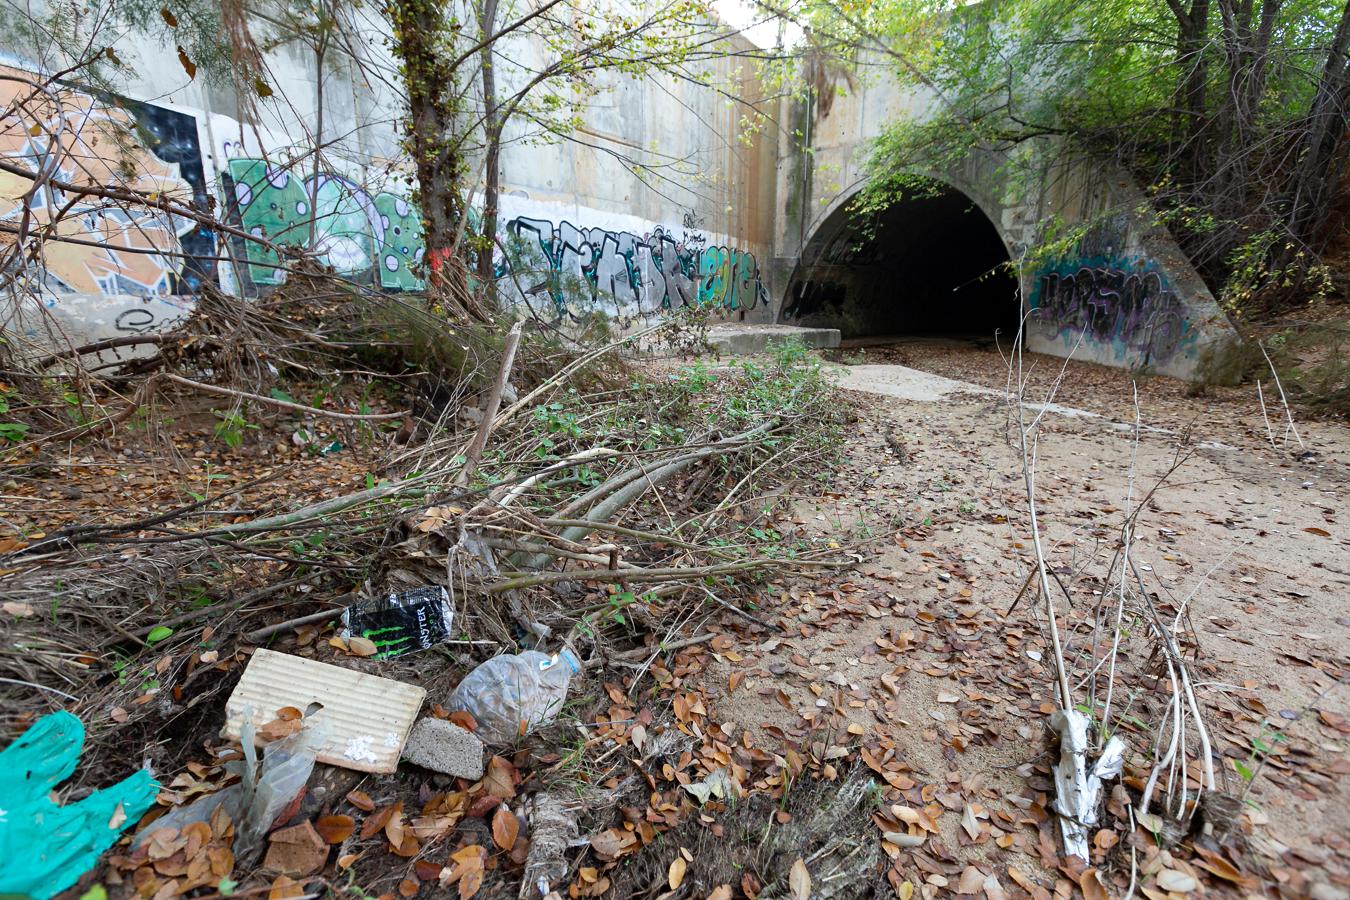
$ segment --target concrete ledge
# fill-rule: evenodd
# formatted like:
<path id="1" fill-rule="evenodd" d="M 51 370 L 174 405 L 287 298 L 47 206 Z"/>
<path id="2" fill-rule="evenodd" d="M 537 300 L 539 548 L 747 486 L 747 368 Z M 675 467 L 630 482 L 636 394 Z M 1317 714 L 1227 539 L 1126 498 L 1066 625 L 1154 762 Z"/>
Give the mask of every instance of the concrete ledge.
<path id="1" fill-rule="evenodd" d="M 772 344 L 794 338 L 810 349 L 838 348 L 842 336 L 838 329 L 801 327 L 765 324 L 720 324 L 709 327 L 708 342 L 723 353 L 734 355 L 748 355 L 766 352 Z"/>

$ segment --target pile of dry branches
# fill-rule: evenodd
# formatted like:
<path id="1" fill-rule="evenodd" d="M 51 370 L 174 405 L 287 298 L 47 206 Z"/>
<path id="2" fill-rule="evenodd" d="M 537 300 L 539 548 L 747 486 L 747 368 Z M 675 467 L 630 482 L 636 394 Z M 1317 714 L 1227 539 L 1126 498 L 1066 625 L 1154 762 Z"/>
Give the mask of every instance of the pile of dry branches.
<path id="1" fill-rule="evenodd" d="M 589 350 L 565 350 L 555 338 L 522 329 L 464 338 L 465 329 L 418 310 L 417 321 L 438 342 L 460 341 L 462 371 L 364 371 L 338 311 L 353 300 L 329 290 L 305 308 L 292 294 L 261 305 L 212 297 L 174 334 L 154 336 L 155 353 L 102 368 L 86 353 L 53 355 L 32 364 L 96 395 L 163 410 L 192 393 L 367 430 L 366 439 L 384 448 L 380 476 L 365 487 L 266 515 L 205 526 L 201 512 L 226 508 L 250 483 L 132 521 L 112 509 L 103 520 L 53 529 L 0 557 L 0 585 L 18 615 L 0 617 L 0 691 L 11 732 L 52 708 L 71 708 L 90 724 L 89 777 L 107 766 L 125 770 L 127 746 L 142 746 L 166 769 L 193 749 L 167 737 L 208 734 L 244 657 L 237 651 L 295 631 L 312 636 L 352 602 L 430 583 L 445 585 L 453 596 L 459 641 L 443 649 L 456 664 L 565 638 L 593 665 L 638 665 L 683 633 L 697 641 L 701 621 L 728 610 L 754 620 L 742 601 L 758 580 L 833 565 L 830 550 L 765 541 L 756 525 L 783 509 L 796 482 L 819 474 L 836 450 L 841 422 L 820 371 L 791 350 L 770 366 L 671 366 L 657 377 L 642 377 L 618 358 L 641 334 Z M 318 379 L 333 385 L 337 404 L 371 385 L 395 412 L 343 412 L 280 399 L 275 388 Z M 462 667 L 433 654 L 379 662 L 381 674 L 443 680 Z M 80 440 L 106 439 L 126 420 L 110 408 Z M 30 440 L 8 452 L 13 460 L 28 459 L 49 438 L 37 418 Z"/>
<path id="2" fill-rule="evenodd" d="M 1209 711 L 1196 691 L 1199 645 L 1189 613 L 1191 602 L 1241 545 L 1236 545 L 1199 578 L 1185 596 L 1173 596 L 1138 557 L 1136 532 L 1151 499 L 1186 463 L 1195 449 L 1184 436 L 1169 467 L 1142 491 L 1138 485 L 1137 456 L 1142 428 L 1136 387 L 1133 441 L 1123 520 L 1113 540 L 1098 542 L 1066 572 L 1052 569 L 1047 560 L 1052 547 L 1045 537 L 1038 510 L 1037 463 L 1043 423 L 1065 372 L 1059 375 L 1044 402 L 1028 403 L 1020 345 L 1010 365 L 1010 418 L 1015 418 L 1015 439 L 1021 452 L 1035 564 L 1017 600 L 1032 589 L 1050 646 L 1057 706 L 1048 723 L 1059 739 L 1059 760 L 1054 768 L 1055 804 L 1066 852 L 1086 862 L 1110 784 L 1118 775 L 1137 792 L 1137 801 L 1124 814 L 1171 844 L 1199 826 L 1223 838 L 1231 834 L 1242 804 L 1216 774 Z M 1075 594 L 1095 596 L 1093 604 L 1084 604 Z"/>

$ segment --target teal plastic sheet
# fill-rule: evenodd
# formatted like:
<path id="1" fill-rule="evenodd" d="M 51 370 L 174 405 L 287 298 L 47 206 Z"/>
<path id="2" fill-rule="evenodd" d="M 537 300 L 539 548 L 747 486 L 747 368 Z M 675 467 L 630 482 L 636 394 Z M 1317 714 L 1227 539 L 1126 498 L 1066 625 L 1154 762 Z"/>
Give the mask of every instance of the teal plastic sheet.
<path id="1" fill-rule="evenodd" d="M 81 876 L 94 867 L 100 855 L 115 842 L 122 831 L 136 823 L 154 801 L 160 788 L 148 771 L 141 770 L 113 786 L 96 792 L 81 800 L 58 807 L 50 793 L 75 772 L 83 747 L 85 732 L 80 719 L 64 710 L 41 718 L 7 749 L 0 751 L 0 873 L 0 894 L 25 895 L 43 900 L 75 884 Z"/>

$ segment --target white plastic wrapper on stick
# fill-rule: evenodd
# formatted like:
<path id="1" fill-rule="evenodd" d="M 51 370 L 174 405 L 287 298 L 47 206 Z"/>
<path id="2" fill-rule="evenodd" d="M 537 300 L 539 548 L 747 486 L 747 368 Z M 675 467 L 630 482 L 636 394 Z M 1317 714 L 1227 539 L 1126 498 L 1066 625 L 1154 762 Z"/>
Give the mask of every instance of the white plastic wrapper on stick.
<path id="1" fill-rule="evenodd" d="M 490 744 L 508 744 L 538 727 L 552 722 L 563 706 L 571 678 L 581 670 L 580 661 L 570 649 L 565 648 L 558 654 L 551 656 L 535 651 L 527 651 L 518 655 L 502 655 L 482 663 L 466 676 L 452 694 L 447 705 L 449 710 L 468 712 L 477 721 L 479 738 Z"/>

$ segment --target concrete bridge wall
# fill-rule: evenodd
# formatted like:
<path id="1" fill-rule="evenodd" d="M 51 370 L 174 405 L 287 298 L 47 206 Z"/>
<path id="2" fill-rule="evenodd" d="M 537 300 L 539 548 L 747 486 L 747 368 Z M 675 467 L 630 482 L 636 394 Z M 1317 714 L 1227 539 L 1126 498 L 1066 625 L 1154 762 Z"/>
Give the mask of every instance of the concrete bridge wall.
<path id="1" fill-rule="evenodd" d="M 933 99 L 869 74 L 829 72 L 826 89 L 811 104 L 787 102 L 749 143 L 738 139 L 746 105 L 767 103 L 753 66 L 731 56 L 713 65 L 713 84 L 617 75 L 599 85 L 574 141 L 539 144 L 519 121 L 507 135 L 501 215 L 494 258 L 507 297 L 547 320 L 566 321 L 599 310 L 627 328 L 691 303 L 713 307 L 729 320 L 832 325 L 865 333 L 893 312 L 961 311 L 984 279 L 943 269 L 978 263 L 970 220 L 983 217 L 1016 271 L 1007 338 L 1024 312 L 1030 349 L 1187 376 L 1206 346 L 1233 334 L 1222 314 L 1168 236 L 1137 214 L 1142 199 L 1128 180 L 1081 160 L 1065 160 L 1050 141 L 1034 149 L 1040 174 L 1013 184 L 1000 156 L 975 153 L 956 170 L 929 173 L 951 187 L 955 207 L 896 208 L 889 242 L 875 242 L 866 261 L 836 252 L 853 240 L 847 206 L 860 187 L 868 143 L 899 117 L 921 118 L 934 108 Z M 228 220 L 280 243 L 309 247 L 343 276 L 381 291 L 418 291 L 423 242 L 398 128 L 403 102 L 382 19 L 368 6 L 353 12 L 362 65 L 330 62 L 320 74 L 313 53 L 297 42 L 283 43 L 268 55 L 266 66 L 277 96 L 251 106 L 201 73 L 189 79 L 173 49 L 134 35 L 118 42 L 117 51 L 137 73 L 106 96 L 74 83 L 61 93 L 61 109 L 34 106 L 0 136 L 0 154 L 32 168 L 50 151 L 30 130 L 66 129 L 65 180 L 105 183 L 122 179 L 224 212 Z M 8 328 L 42 342 L 63 344 L 167 327 L 190 311 L 195 294 L 209 284 L 247 297 L 267 293 L 286 277 L 268 251 L 185 220 L 143 213 L 134 221 L 91 202 L 63 221 L 42 262 L 10 307 Z M 1026 264 L 1026 251 L 1054 218 L 1094 226 L 1075 252 L 1050 264 Z M 502 54 L 521 65 L 498 72 L 505 93 L 543 59 L 544 49 L 522 37 Z M 0 61 L 17 75 L 53 70 L 48 47 L 0 47 Z M 16 224 L 32 179 L 0 176 L 0 219 Z M 35 213 L 37 226 L 65 201 L 53 195 Z M 807 314 L 802 299 L 809 292 L 829 301 Z M 642 178 L 631 170 L 635 159 L 658 165 Z M 3 80 L 0 91 L 12 100 L 21 84 Z M 862 73 L 886 71 L 881 64 L 859 66 Z M 748 46 L 732 37 L 730 51 Z"/>
<path id="2" fill-rule="evenodd" d="M 1147 220 L 1145 199 L 1128 178 L 1088 160 L 1068 158 L 1059 143 L 1049 139 L 1022 149 L 1032 164 L 1016 167 L 1021 177 L 1011 180 L 1007 158 L 991 152 L 976 152 L 954 170 L 924 172 L 950 187 L 970 208 L 968 218 L 988 220 L 1017 272 L 1009 300 L 1025 318 L 1026 344 L 1030 350 L 1185 377 L 1192 375 L 1207 346 L 1236 337 L 1229 321 L 1165 230 Z M 781 140 L 777 180 L 781 202 L 769 279 L 779 322 L 863 329 L 882 319 L 878 305 L 912 309 L 912 317 L 923 320 L 925 304 L 961 305 L 961 290 L 943 295 L 919 289 L 942 274 L 926 267 L 960 255 L 960 242 L 974 239 L 973 224 L 960 224 L 948 217 L 932 226 L 950 230 L 948 252 L 911 254 L 904 262 L 916 270 L 886 265 L 885 255 L 904 256 L 907 240 L 929 249 L 934 238 L 923 221 L 904 222 L 904 209 L 889 215 L 893 242 L 872 241 L 863 261 L 839 265 L 837 249 L 847 238 L 848 206 L 864 183 L 863 167 L 870 141 L 900 117 L 920 119 L 934 108 L 934 97 L 899 87 L 888 79 L 835 72 L 832 79 L 844 92 L 808 103 L 786 104 L 780 118 L 806 136 L 807 153 L 797 141 Z M 1027 263 L 1027 251 L 1052 221 L 1088 229 L 1074 251 L 1051 262 Z M 824 303 L 802 304 L 803 293 L 823 298 Z M 1006 344 L 1016 327 L 1016 318 L 1002 333 Z M 925 206 L 916 202 L 913 216 L 923 216 Z M 815 306 L 812 314 L 800 316 L 802 306 Z"/>
<path id="3" fill-rule="evenodd" d="M 268 53 L 265 66 L 276 96 L 250 105 L 200 72 L 190 79 L 173 48 L 134 34 L 117 41 L 116 52 L 136 72 L 109 96 L 71 82 L 56 104 L 30 104 L 23 122 L 7 122 L 0 153 L 33 169 L 50 149 L 28 129 L 64 127 L 66 149 L 60 172 L 70 182 L 110 183 L 122 179 L 224 212 L 227 219 L 282 244 L 310 247 L 343 276 L 381 291 L 418 290 L 423 243 L 398 129 L 403 100 L 383 21 L 369 4 L 351 12 L 362 59 L 359 68 L 331 54 L 321 74 L 311 50 L 293 41 Z M 687 304 L 701 301 L 733 320 L 769 317 L 770 296 L 759 268 L 772 252 L 774 139 L 737 140 L 742 109 L 726 96 L 760 99 L 759 81 L 734 57 L 713 65 L 713 87 L 663 77 L 603 79 L 575 141 L 531 144 L 524 121 L 507 130 L 496 264 L 507 294 L 549 320 L 562 320 L 598 309 L 627 326 Z M 146 214 L 134 222 L 102 210 L 92 199 L 62 223 L 58 236 L 72 239 L 47 243 L 42 266 L 8 305 L 8 327 L 42 343 L 80 343 L 126 333 L 164 329 L 189 313 L 195 294 L 209 284 L 246 297 L 266 293 L 286 278 L 276 258 L 260 247 L 175 218 Z M 522 37 L 504 47 L 498 75 L 503 94 L 545 57 L 543 48 Z M 0 46 L 0 65 L 19 77 L 60 68 L 46 47 Z M 32 179 L 0 176 L 0 220 L 16 224 Z M 62 202 L 55 196 L 36 213 L 35 226 Z M 2 81 L 4 101 L 19 95 L 20 82 Z M 652 163 L 656 174 L 634 175 L 632 162 Z M 742 38 L 731 38 L 731 50 L 746 49 Z"/>

